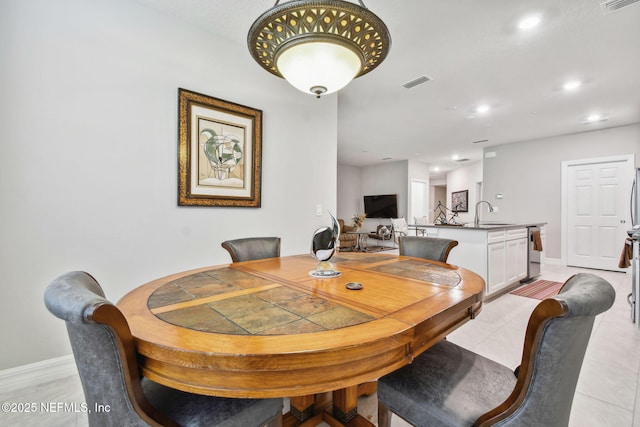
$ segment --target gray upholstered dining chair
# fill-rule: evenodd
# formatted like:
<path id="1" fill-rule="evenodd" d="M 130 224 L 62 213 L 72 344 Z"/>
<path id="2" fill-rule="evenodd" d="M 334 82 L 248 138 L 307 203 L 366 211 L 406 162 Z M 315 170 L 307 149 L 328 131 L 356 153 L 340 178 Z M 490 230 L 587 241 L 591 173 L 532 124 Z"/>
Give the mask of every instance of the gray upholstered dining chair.
<path id="1" fill-rule="evenodd" d="M 460 347 L 446 340 L 441 341 L 419 356 L 412 363 L 378 380 L 379 427 L 389 427 L 391 411 L 415 426 L 567 426 L 576 385 L 596 315 L 609 309 L 615 300 L 615 290 L 606 280 L 592 274 L 580 273 L 567 280 L 558 295 L 540 302 L 531 315 L 526 332 L 521 365 L 514 371 L 505 366 Z"/>
<path id="2" fill-rule="evenodd" d="M 48 310 L 58 318 L 65 320 L 73 352 L 80 376 L 88 408 L 92 409 L 88 414 L 90 426 L 216 426 L 220 425 L 240 427 L 253 426 L 281 426 L 283 399 L 239 399 L 223 398 L 187 393 L 158 384 L 140 376 L 135 345 L 127 321 L 121 311 L 104 297 L 104 292 L 95 279 L 87 273 L 77 271 L 64 274 L 48 285 L 44 297 Z M 109 412 L 92 410 L 97 404 L 109 405 Z"/>
<path id="3" fill-rule="evenodd" d="M 237 262 L 269 258 L 280 257 L 280 251 L 281 241 L 280 237 L 252 237 L 250 238 L 243 238 L 232 240 L 228 240 L 221 243 L 222 247 L 228 251 L 231 256 L 233 263 Z"/>
<path id="4" fill-rule="evenodd" d="M 409 256 L 444 262 L 446 262 L 450 252 L 454 247 L 458 245 L 458 241 L 449 239 L 428 237 L 408 236 L 403 236 L 399 238 L 399 254 Z"/>

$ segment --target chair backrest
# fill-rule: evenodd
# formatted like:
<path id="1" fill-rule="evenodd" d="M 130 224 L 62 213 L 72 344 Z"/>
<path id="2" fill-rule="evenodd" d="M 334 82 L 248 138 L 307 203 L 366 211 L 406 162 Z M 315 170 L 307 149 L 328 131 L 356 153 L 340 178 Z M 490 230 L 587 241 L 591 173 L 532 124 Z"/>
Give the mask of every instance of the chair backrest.
<path id="1" fill-rule="evenodd" d="M 399 237 L 399 254 L 402 255 L 416 257 L 443 262 L 447 261 L 450 252 L 454 247 L 458 245 L 458 241 L 449 239 L 428 237 L 406 236 Z"/>
<path id="2" fill-rule="evenodd" d="M 391 220 L 393 231 L 397 233 L 408 234 L 408 225 L 404 217 L 400 217 L 402 218 L 392 218 Z"/>
<path id="3" fill-rule="evenodd" d="M 233 263 L 237 262 L 279 257 L 280 253 L 281 240 L 280 237 L 251 237 L 225 241 L 221 244 L 223 248 L 227 250 L 231 256 Z"/>
<path id="4" fill-rule="evenodd" d="M 429 221 L 427 216 L 424 216 L 420 217 L 416 217 L 414 218 L 415 224 L 420 225 L 429 225 Z"/>
<path id="5" fill-rule="evenodd" d="M 343 219 L 337 219 L 338 222 L 340 230 L 340 235 L 344 237 L 344 234 L 351 231 L 357 231 L 356 227 L 347 225 L 346 226 Z M 357 237 L 355 236 L 351 236 L 355 239 Z"/>
<path id="6" fill-rule="evenodd" d="M 45 305 L 52 314 L 65 321 L 88 408 L 89 425 L 94 426 L 122 426 L 175 425 L 175 423 L 154 409 L 143 395 L 133 339 L 127 321 L 119 309 L 105 298 L 103 290 L 94 278 L 86 273 L 77 271 L 64 274 L 48 285 L 44 295 Z M 109 412 L 95 410 L 97 404 L 109 404 Z"/>
<path id="7" fill-rule="evenodd" d="M 595 316 L 609 309 L 615 300 L 615 291 L 609 283 L 600 277 L 587 273 L 582 273 L 573 276 L 566 282 L 557 296 L 543 300 L 533 311 L 526 331 L 522 362 L 518 371 L 518 379 L 513 392 L 503 404 L 479 418 L 475 425 L 517 426 L 526 425 L 553 426 L 568 426 L 570 412 L 578 378 L 594 322 Z"/>

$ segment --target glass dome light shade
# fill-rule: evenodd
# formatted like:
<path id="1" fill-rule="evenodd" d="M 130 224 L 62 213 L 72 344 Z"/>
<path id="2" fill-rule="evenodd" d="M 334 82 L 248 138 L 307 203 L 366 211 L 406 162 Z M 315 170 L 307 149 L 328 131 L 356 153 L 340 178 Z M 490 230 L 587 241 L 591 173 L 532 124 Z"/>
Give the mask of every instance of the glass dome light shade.
<path id="1" fill-rule="evenodd" d="M 296 88 L 305 93 L 312 93 L 317 95 L 333 93 L 341 89 L 357 76 L 362 66 L 360 57 L 350 49 L 339 44 L 313 41 L 313 42 L 300 43 L 286 49 L 279 55 L 276 62 L 278 70 L 287 81 Z"/>

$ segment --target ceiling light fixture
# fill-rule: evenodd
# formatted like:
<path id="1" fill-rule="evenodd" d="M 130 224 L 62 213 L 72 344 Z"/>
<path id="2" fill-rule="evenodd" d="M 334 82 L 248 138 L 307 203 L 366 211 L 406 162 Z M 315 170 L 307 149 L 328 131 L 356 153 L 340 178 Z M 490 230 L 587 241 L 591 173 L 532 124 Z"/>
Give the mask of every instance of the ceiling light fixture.
<path id="1" fill-rule="evenodd" d="M 483 104 L 485 105 L 480 105 L 476 108 L 476 112 L 481 114 L 488 113 L 490 110 L 491 109 L 489 105 Z"/>
<path id="2" fill-rule="evenodd" d="M 540 24 L 542 18 L 538 15 L 533 15 L 523 19 L 519 22 L 518 27 L 521 30 L 525 31 L 530 30 L 536 27 Z"/>
<path id="3" fill-rule="evenodd" d="M 608 118 L 600 114 L 595 113 L 590 115 L 586 118 L 585 124 L 589 124 L 594 123 L 606 121 L 608 120 Z"/>
<path id="4" fill-rule="evenodd" d="M 563 89 L 567 91 L 572 91 L 578 89 L 581 85 L 582 84 L 581 81 L 575 80 L 574 80 L 566 82 L 563 86 Z"/>
<path id="5" fill-rule="evenodd" d="M 306 93 L 311 93 L 318 96 L 335 92 L 347 85 L 350 81 L 373 70 L 384 60 L 389 51 L 391 40 L 387 27 L 381 19 L 367 9 L 363 2 L 359 0 L 360 5 L 340 0 L 292 0 L 280 6 L 277 0 L 274 6 L 266 11 L 254 22 L 249 31 L 247 41 L 249 49 L 253 57 L 264 69 L 277 76 L 285 79 L 296 88 Z"/>

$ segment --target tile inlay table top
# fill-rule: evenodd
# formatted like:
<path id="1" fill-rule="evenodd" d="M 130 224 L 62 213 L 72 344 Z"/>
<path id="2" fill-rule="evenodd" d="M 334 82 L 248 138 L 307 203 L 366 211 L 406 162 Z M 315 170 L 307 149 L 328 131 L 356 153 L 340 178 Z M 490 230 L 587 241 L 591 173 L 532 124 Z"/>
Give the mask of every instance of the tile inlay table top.
<path id="1" fill-rule="evenodd" d="M 157 382 L 189 392 L 230 397 L 290 397 L 296 417 L 306 418 L 304 405 L 313 394 L 333 391 L 333 415 L 344 424 L 356 416 L 357 395 L 353 393 L 359 384 L 374 380 L 407 364 L 416 356 L 478 313 L 482 303 L 484 281 L 476 274 L 452 265 L 415 258 L 382 254 L 340 253 L 331 260 L 342 275 L 334 278 L 315 278 L 308 275 L 318 262 L 309 255 L 302 255 L 243 262 L 188 271 L 153 281 L 130 292 L 118 302 L 131 327 L 144 375 Z M 361 282 L 363 290 L 349 290 L 344 285 L 349 282 Z"/>
<path id="2" fill-rule="evenodd" d="M 303 291 L 272 283 L 265 279 L 228 267 L 196 273 L 168 283 L 159 288 L 149 297 L 148 304 L 150 311 L 162 320 L 181 327 L 208 332 L 226 334 L 255 335 L 294 334 L 324 331 L 351 326 L 374 320 L 374 316 L 330 301 Z"/>

